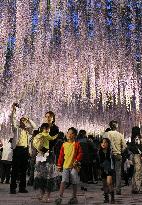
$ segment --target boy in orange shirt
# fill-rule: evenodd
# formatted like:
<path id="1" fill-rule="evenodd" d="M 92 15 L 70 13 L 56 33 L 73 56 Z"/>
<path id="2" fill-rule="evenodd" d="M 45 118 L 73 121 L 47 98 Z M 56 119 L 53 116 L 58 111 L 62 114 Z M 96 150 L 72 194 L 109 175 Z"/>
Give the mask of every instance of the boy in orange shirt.
<path id="1" fill-rule="evenodd" d="M 67 142 L 63 143 L 62 148 L 61 146 L 60 154 L 58 160 L 58 164 L 57 164 L 59 171 L 62 171 L 62 181 L 60 187 L 59 196 L 60 197 L 55 200 L 56 205 L 60 205 L 62 201 L 63 195 L 65 188 L 65 183 L 68 182 L 69 182 L 70 177 L 73 185 L 73 195 L 68 204 L 77 204 L 78 202 L 76 195 L 77 195 L 77 185 L 79 181 L 78 171 L 77 169 L 78 165 L 82 158 L 82 150 L 79 142 L 76 142 L 75 139 L 77 135 L 77 131 L 74 127 L 70 127 L 72 128 L 69 128 L 66 136 L 67 138 Z"/>

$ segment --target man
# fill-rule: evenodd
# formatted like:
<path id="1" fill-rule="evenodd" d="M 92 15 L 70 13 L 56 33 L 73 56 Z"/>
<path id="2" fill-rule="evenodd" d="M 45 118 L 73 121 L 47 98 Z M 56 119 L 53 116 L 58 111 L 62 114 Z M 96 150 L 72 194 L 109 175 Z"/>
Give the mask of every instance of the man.
<path id="1" fill-rule="evenodd" d="M 113 120 L 113 121 L 110 122 L 109 125 L 111 129 L 111 131 L 106 132 L 103 137 L 105 137 L 109 138 L 109 139 L 111 143 L 112 151 L 114 156 L 115 168 L 116 185 L 116 194 L 121 195 L 121 169 L 122 157 L 121 155 L 122 153 L 126 148 L 127 147 L 126 142 L 123 135 L 119 132 L 117 130 L 118 126 L 118 122 Z"/>
<path id="2" fill-rule="evenodd" d="M 20 119 L 20 123 L 18 124 L 16 120 L 16 111 L 17 103 L 14 103 L 12 106 L 12 113 L 11 117 L 12 123 L 12 127 L 14 135 L 12 145 L 13 150 L 12 169 L 11 176 L 10 193 L 12 194 L 16 194 L 16 190 L 17 186 L 16 182 L 18 178 L 19 180 L 19 192 L 21 193 L 25 193 L 29 192 L 26 190 L 26 173 L 28 165 L 29 149 L 28 151 L 29 141 L 29 134 L 32 134 L 33 128 L 34 130 L 36 126 L 32 121 L 25 117 L 23 117 Z"/>

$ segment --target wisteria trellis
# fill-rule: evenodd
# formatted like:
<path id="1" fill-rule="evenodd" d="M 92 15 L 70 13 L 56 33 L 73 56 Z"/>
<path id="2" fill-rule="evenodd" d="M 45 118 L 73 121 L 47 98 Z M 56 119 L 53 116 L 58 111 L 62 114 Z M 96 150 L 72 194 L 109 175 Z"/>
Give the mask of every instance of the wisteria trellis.
<path id="1" fill-rule="evenodd" d="M 10 112 L 10 107 L 13 102 L 20 102 L 23 112 L 31 117 L 39 124 L 46 110 L 52 110 L 56 113 L 57 119 L 57 123 L 61 130 L 65 130 L 70 126 L 75 126 L 79 128 L 84 128 L 91 132 L 103 130 L 111 119 L 117 119 L 120 123 L 120 130 L 125 133 L 129 133 L 133 125 L 140 125 L 142 121 L 142 70 L 141 65 L 142 43 L 142 0 L 4 0 L 0 2 L 0 110 L 0 123 L 7 123 Z"/>

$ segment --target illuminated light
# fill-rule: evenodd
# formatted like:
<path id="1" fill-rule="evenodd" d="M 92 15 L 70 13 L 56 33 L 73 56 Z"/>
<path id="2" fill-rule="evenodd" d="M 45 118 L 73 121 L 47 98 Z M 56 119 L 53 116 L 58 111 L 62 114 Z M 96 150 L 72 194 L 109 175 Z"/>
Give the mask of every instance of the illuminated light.
<path id="1" fill-rule="evenodd" d="M 29 115 L 37 124 L 41 123 L 44 113 L 48 110 L 52 110 L 56 113 L 57 119 L 57 123 L 61 130 L 65 131 L 70 126 L 76 126 L 80 129 L 81 128 L 93 133 L 99 133 L 104 130 L 110 120 L 114 118 L 122 123 L 122 131 L 130 132 L 131 127 L 136 123 L 135 113 L 141 115 L 141 87 L 139 70 L 137 66 L 139 62 L 136 59 L 137 50 L 142 47 L 141 42 L 138 41 L 138 36 L 141 35 L 138 29 L 138 21 L 135 20 L 136 16 L 136 10 L 132 8 L 127 12 L 126 2 L 115 0 L 116 8 L 111 10 L 111 24 L 106 24 L 108 17 L 108 12 L 110 5 L 106 10 L 106 1 L 102 1 L 101 4 L 97 4 L 92 0 L 87 2 L 87 7 L 84 11 L 85 5 L 81 5 L 81 1 L 73 1 L 72 8 L 69 4 L 69 1 L 64 0 L 60 5 L 61 1 L 55 0 L 49 1 L 45 0 L 41 0 L 37 6 L 38 18 L 37 27 L 32 34 L 32 0 L 27 1 L 26 5 L 24 0 L 16 0 L 16 41 L 10 68 L 12 72 L 12 77 L 10 82 L 5 87 L 5 79 L 2 78 L 0 89 L 1 100 L 0 104 L 4 114 L 0 121 L 8 123 L 8 117 L 12 111 L 10 107 L 13 102 L 20 102 L 22 114 Z M 2 11 L 2 21 L 0 27 L 2 35 L 0 39 L 2 43 L 2 47 L 0 47 L 0 75 L 3 74 L 6 58 L 5 54 L 7 42 L 8 34 L 11 29 L 8 24 L 8 9 Z M 127 22 L 130 16 L 131 22 Z M 88 33 L 92 28 L 93 32 Z M 131 119 L 128 119 L 128 112 Z M 137 121 L 141 123 L 141 120 Z"/>

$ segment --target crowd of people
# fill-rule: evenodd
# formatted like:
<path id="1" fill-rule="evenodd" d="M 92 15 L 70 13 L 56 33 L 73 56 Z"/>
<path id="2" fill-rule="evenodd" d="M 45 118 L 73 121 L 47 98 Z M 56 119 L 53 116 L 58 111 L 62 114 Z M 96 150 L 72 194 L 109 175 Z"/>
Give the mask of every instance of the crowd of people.
<path id="1" fill-rule="evenodd" d="M 69 204 L 78 204 L 77 193 L 77 188 L 79 183 L 81 190 L 87 191 L 87 187 L 86 184 L 96 184 L 100 179 L 102 182 L 102 190 L 104 193 L 104 203 L 115 203 L 115 195 L 121 195 L 122 178 L 125 182 L 126 187 L 131 184 L 132 188 L 132 194 L 138 194 L 141 192 L 142 174 L 142 145 L 140 129 L 138 126 L 132 127 L 131 142 L 126 142 L 124 137 L 118 130 L 118 121 L 112 120 L 109 124 L 109 126 L 101 137 L 95 138 L 91 135 L 87 136 L 87 132 L 84 130 L 77 131 L 77 129 L 73 127 L 68 128 L 67 133 L 61 132 L 55 122 L 55 114 L 51 111 L 47 112 L 40 127 L 37 127 L 33 121 L 26 117 L 22 117 L 19 122 L 17 122 L 16 113 L 17 105 L 15 102 L 12 106 L 12 112 L 11 116 L 13 137 L 0 144 L 1 157 L 0 164 L 0 171 L 1 183 L 10 183 L 10 194 L 16 194 L 18 184 L 19 193 L 29 193 L 25 186 L 33 186 L 34 189 L 39 191 L 38 199 L 42 202 L 50 202 L 50 196 L 52 192 L 59 191 L 58 197 L 55 201 L 55 205 L 60 205 L 62 202 L 64 192 L 66 188 L 71 185 L 73 186 L 72 196 L 68 203 Z M 27 177 L 27 172 L 29 176 L 28 181 L 26 181 Z"/>

